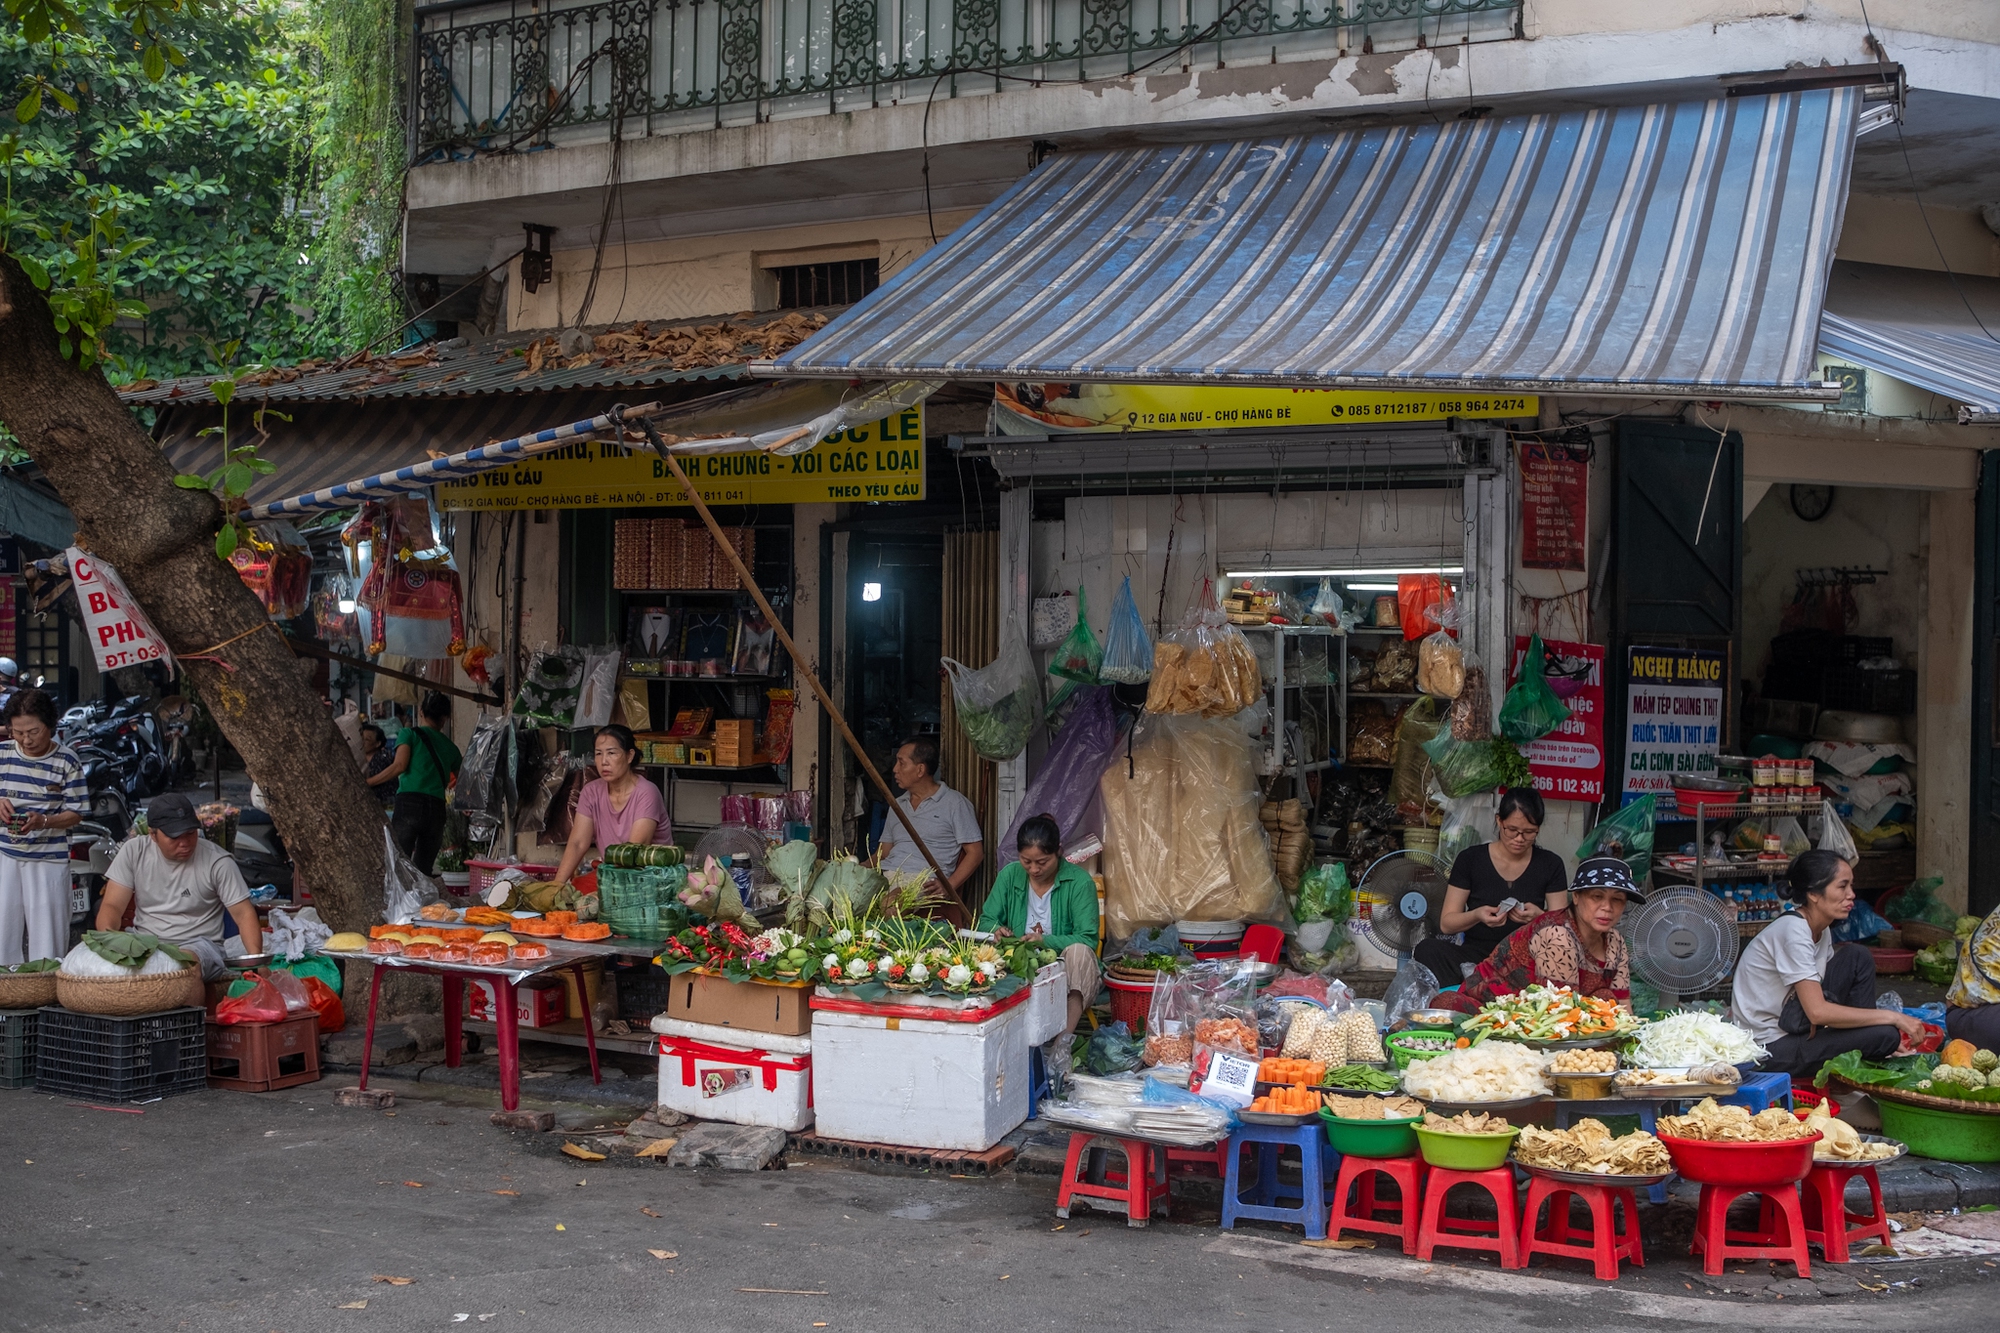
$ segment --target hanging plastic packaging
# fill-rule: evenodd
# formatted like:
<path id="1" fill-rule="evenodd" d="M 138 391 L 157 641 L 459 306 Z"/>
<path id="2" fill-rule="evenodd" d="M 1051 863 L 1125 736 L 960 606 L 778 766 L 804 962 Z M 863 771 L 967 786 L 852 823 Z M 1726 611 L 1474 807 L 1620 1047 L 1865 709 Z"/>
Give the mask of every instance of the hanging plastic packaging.
<path id="1" fill-rule="evenodd" d="M 1165 636 L 1156 648 L 1153 673 L 1145 707 L 1149 713 L 1185 714 L 1198 713 L 1208 717 L 1230 717 L 1264 698 L 1261 673 L 1256 656 L 1242 633 L 1229 623 L 1214 601 L 1212 582 L 1206 582 L 1201 605 L 1184 620 L 1179 628 Z"/>
<path id="2" fill-rule="evenodd" d="M 1442 577 L 1435 574 L 1402 574 L 1397 577 L 1397 600 L 1401 627 L 1405 640 L 1418 640 L 1428 636 L 1443 626 L 1443 609 L 1447 599 Z"/>
<path id="3" fill-rule="evenodd" d="M 1018 859 L 1016 839 L 1021 823 L 1043 812 L 1055 818 L 1064 844 L 1079 845 L 1086 837 L 1103 832 L 1103 815 L 1099 784 L 1118 747 L 1119 735 L 1111 687 L 1079 687 L 1080 700 L 1050 746 L 1015 815 L 999 839 L 1001 865 Z"/>
<path id="4" fill-rule="evenodd" d="M 573 712 L 572 727 L 593 730 L 610 722 L 617 697 L 618 673 L 623 656 L 622 651 L 616 647 L 591 649 L 585 659 L 579 681 L 577 701 Z"/>
<path id="5" fill-rule="evenodd" d="M 1505 753 L 1490 740 L 1469 742 L 1456 740 L 1446 726 L 1426 747 L 1439 789 L 1448 798 L 1460 798 L 1491 791 L 1505 782 L 1508 770 Z"/>
<path id="6" fill-rule="evenodd" d="M 1500 710 L 1499 721 L 1501 733 L 1518 745 L 1526 745 L 1552 732 L 1572 715 L 1548 685 L 1545 674 L 1546 655 L 1542 639 L 1537 634 L 1530 637 L 1517 680 L 1507 693 Z"/>
<path id="7" fill-rule="evenodd" d="M 1310 607 L 1311 614 L 1322 617 L 1330 624 L 1338 622 L 1345 608 L 1330 576 L 1323 576 Z"/>
<path id="8" fill-rule="evenodd" d="M 1445 816 L 1440 835 L 1438 854 L 1438 869 L 1448 878 L 1454 861 L 1459 854 L 1473 846 L 1495 840 L 1497 836 L 1495 817 L 1498 800 L 1497 794 L 1488 789 L 1464 797 L 1444 799 Z"/>
<path id="9" fill-rule="evenodd" d="M 1424 693 L 1445 700 L 1456 700 L 1465 687 L 1467 677 L 1464 655 L 1457 641 L 1449 631 L 1440 630 L 1422 639 L 1418 646 L 1418 663 L 1415 678 L 1418 689 Z"/>
<path id="10" fill-rule="evenodd" d="M 1492 701 L 1485 671 L 1475 655 L 1461 651 L 1463 678 L 1462 688 L 1453 698 L 1448 718 L 1450 735 L 1458 741 L 1486 741 L 1492 737 Z"/>
<path id="11" fill-rule="evenodd" d="M 1585 836 L 1577 849 L 1577 859 L 1581 861 L 1596 856 L 1615 856 L 1625 861 L 1635 883 L 1643 886 L 1649 873 L 1654 839 L 1655 796 L 1647 793 L 1600 823 Z"/>
<path id="12" fill-rule="evenodd" d="M 514 727 L 506 718 L 487 718 L 478 724 L 466 747 L 458 781 L 452 794 L 452 808 L 462 813 L 502 815 L 508 803 L 514 799 L 513 780 L 517 764 Z"/>
<path id="13" fill-rule="evenodd" d="M 1136 605 L 1131 589 L 1131 582 L 1128 574 L 1123 580 L 1112 611 L 1099 676 L 1102 682 L 1132 684 L 1146 683 L 1151 677 L 1154 654 L 1154 644 Z"/>
<path id="14" fill-rule="evenodd" d="M 1400 818 L 1409 824 L 1425 823 L 1426 798 L 1430 787 L 1431 760 L 1426 750 L 1426 745 L 1443 732 L 1436 701 L 1427 696 L 1417 699 L 1404 709 L 1398 720 L 1390 793 Z"/>
<path id="15" fill-rule="evenodd" d="M 1080 587 L 1076 596 L 1077 613 L 1075 624 L 1056 650 L 1049 669 L 1051 674 L 1085 685 L 1097 685 L 1104 652 L 1088 622 L 1087 597 Z"/>
<path id="16" fill-rule="evenodd" d="M 988 759 L 1004 762 L 1019 755 L 1042 716 L 1040 676 L 1018 625 L 1011 618 L 1003 629 L 998 656 L 989 664 L 976 670 L 947 657 L 941 663 L 950 675 L 958 723 L 978 754 Z"/>

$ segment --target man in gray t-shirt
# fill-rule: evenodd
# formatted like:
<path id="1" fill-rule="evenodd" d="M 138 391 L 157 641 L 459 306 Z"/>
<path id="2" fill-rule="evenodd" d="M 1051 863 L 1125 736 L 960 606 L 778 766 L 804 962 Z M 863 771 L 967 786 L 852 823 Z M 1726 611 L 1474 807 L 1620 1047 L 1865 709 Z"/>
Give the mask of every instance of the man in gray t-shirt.
<path id="1" fill-rule="evenodd" d="M 120 849 L 109 868 L 97 919 L 97 929 L 119 930 L 128 905 L 137 904 L 132 929 L 186 947 L 202 942 L 217 947 L 199 949 L 207 972 L 220 969 L 225 913 L 236 922 L 246 953 L 261 952 L 261 925 L 240 870 L 230 854 L 203 836 L 192 805 L 184 794 L 168 793 L 153 799 L 147 810 L 149 834 L 129 839 Z"/>
<path id="2" fill-rule="evenodd" d="M 904 795 L 897 799 L 955 892 L 974 874 L 983 861 L 983 835 L 971 801 L 937 781 L 938 749 L 934 739 L 919 736 L 899 747 L 892 772 Z M 911 841 L 901 821 L 891 814 L 885 822 L 880 848 L 880 869 L 916 873 L 929 869 L 922 852 Z"/>

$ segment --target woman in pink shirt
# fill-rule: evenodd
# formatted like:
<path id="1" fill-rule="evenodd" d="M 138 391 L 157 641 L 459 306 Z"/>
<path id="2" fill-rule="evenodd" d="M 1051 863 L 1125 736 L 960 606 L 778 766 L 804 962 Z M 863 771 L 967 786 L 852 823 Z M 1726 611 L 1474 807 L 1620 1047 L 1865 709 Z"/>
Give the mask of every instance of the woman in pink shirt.
<path id="1" fill-rule="evenodd" d="M 600 857 L 605 847 L 626 843 L 670 844 L 674 839 L 661 792 L 634 768 L 638 750 L 632 731 L 614 723 L 598 729 L 594 739 L 594 764 L 599 776 L 586 785 L 580 795 L 571 834 L 555 880 L 567 883 L 593 851 Z"/>

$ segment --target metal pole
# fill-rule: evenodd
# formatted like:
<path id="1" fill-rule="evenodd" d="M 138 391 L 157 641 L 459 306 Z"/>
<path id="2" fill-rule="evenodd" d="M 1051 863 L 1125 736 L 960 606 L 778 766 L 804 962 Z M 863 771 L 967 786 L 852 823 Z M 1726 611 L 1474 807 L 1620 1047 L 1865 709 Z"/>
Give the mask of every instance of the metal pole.
<path id="1" fill-rule="evenodd" d="M 899 804 L 839 710 L 796 645 L 757 584 L 754 577 L 686 475 L 675 455 L 665 446 L 650 423 L 641 418 L 639 423 L 703 520 L 721 552 L 727 557 L 744 588 L 750 593 L 797 668 L 859 762 L 930 867 L 951 905 L 971 923 L 971 912 L 912 823 L 908 812 Z"/>

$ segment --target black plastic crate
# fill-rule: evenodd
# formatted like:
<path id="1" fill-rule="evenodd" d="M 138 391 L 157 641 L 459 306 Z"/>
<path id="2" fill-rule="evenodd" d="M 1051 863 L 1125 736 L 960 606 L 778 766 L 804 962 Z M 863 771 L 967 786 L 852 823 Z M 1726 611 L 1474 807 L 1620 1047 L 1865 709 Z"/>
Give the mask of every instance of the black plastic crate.
<path id="1" fill-rule="evenodd" d="M 1770 661 L 1773 668 L 1805 668 L 1814 672 L 1841 665 L 1850 665 L 1869 658 L 1893 656 L 1893 639 L 1889 637 L 1842 635 L 1816 630 L 1800 630 L 1777 635 L 1770 642 Z"/>
<path id="2" fill-rule="evenodd" d="M 38 1014 L 36 1010 L 0 1010 L 0 1089 L 15 1089 L 33 1086 L 35 1082 Z"/>
<path id="3" fill-rule="evenodd" d="M 614 973 L 619 1017 L 629 1021 L 646 1021 L 666 1010 L 673 978 L 666 975 L 655 965 L 650 964 L 645 968 Z"/>
<path id="4" fill-rule="evenodd" d="M 187 1007 L 134 1017 L 114 1017 L 80 1014 L 52 1005 L 40 1010 L 37 1030 L 36 1083 L 41 1090 L 112 1102 L 139 1101 L 201 1090 L 208 1084 L 204 1009 Z"/>
<path id="5" fill-rule="evenodd" d="M 1825 709 L 1896 715 L 1914 714 L 1917 707 L 1917 676 L 1914 670 L 1863 670 L 1850 665 L 1828 668 L 1824 675 L 1821 702 Z"/>

